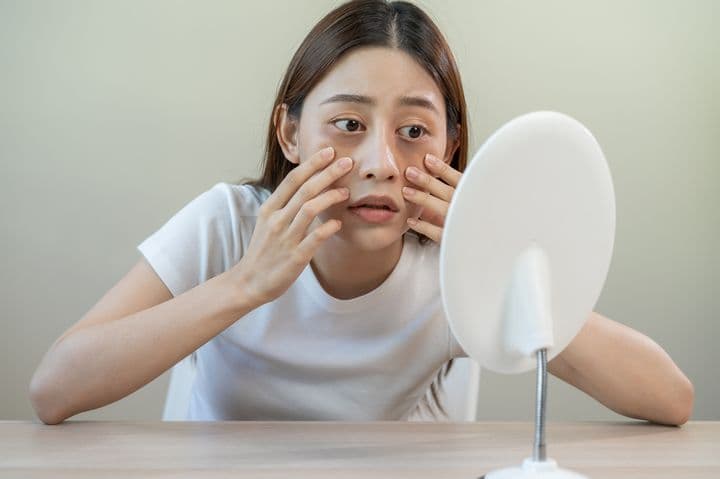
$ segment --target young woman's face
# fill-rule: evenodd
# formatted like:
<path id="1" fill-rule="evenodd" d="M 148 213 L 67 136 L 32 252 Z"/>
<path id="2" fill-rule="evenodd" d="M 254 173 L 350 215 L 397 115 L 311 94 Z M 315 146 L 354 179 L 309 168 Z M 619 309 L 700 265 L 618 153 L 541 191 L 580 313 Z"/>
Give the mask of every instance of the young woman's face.
<path id="1" fill-rule="evenodd" d="M 420 217 L 421 208 L 403 200 L 402 186 L 412 186 L 404 175 L 410 165 L 427 172 L 423 159 L 429 153 L 449 163 L 452 151 L 448 151 L 445 102 L 441 92 L 431 76 L 408 54 L 396 49 L 375 47 L 358 49 L 343 57 L 311 91 L 304 101 L 297 133 L 297 150 L 300 163 L 327 145 L 335 148 L 336 158 L 347 156 L 355 160 L 353 169 L 332 187 L 349 187 L 350 195 L 348 201 L 331 207 L 318 218 L 323 222 L 331 218 L 341 219 L 343 226 L 337 236 L 364 250 L 377 250 L 398 241 L 408 228 L 406 221 L 408 217 Z M 387 197 L 395 204 L 395 211 L 350 207 L 370 195 Z"/>

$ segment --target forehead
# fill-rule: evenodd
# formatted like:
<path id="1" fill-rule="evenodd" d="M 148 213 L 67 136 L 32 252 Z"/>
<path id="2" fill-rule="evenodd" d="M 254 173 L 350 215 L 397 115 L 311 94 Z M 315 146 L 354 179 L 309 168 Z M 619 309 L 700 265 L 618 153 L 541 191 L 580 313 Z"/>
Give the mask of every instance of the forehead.
<path id="1" fill-rule="evenodd" d="M 444 115 L 445 108 L 442 93 L 430 74 L 414 59 L 408 54 L 400 50 L 383 47 L 368 47 L 354 50 L 340 59 L 311 91 L 305 102 L 317 105 L 336 94 L 354 94 L 367 96 L 377 100 L 378 104 L 393 102 L 402 97 L 422 97 L 432 102 L 438 111 Z"/>

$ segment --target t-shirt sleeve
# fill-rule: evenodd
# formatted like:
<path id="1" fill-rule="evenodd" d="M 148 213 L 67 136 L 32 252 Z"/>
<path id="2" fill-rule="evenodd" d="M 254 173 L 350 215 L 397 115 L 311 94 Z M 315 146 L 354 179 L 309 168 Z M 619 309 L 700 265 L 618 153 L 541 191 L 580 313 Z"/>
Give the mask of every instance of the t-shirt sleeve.
<path id="1" fill-rule="evenodd" d="M 159 229 L 141 243 L 137 248 L 175 297 L 229 269 L 240 260 L 243 250 L 243 233 L 250 235 L 256 218 L 251 218 L 251 225 L 240 225 L 247 219 L 237 212 L 238 200 L 232 189 L 237 186 L 224 183 L 218 183 L 192 200 L 173 216 Z"/>

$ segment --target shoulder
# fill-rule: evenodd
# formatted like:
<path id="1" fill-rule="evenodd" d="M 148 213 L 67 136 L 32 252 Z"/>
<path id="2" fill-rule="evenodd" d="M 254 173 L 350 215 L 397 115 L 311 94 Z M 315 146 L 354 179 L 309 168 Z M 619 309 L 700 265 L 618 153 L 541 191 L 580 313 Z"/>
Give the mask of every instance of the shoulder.
<path id="1" fill-rule="evenodd" d="M 198 199 L 203 198 L 201 202 L 210 209 L 221 210 L 217 212 L 229 213 L 234 217 L 257 216 L 258 209 L 271 193 L 267 190 L 253 185 L 245 184 L 235 184 L 223 182 L 219 182 L 199 196 Z"/>
<path id="2" fill-rule="evenodd" d="M 190 225 L 210 227 L 226 227 L 235 231 L 240 224 L 254 224 L 260 207 L 270 194 L 268 190 L 251 185 L 219 182 L 190 200 L 169 222 L 173 224 Z"/>
<path id="3" fill-rule="evenodd" d="M 256 222 L 259 208 L 269 195 L 269 191 L 252 185 L 219 182 L 192 199 L 185 207 L 172 217 L 162 229 L 169 240 L 177 237 L 192 238 L 194 242 L 199 238 L 204 238 L 202 244 L 221 244 L 231 247 L 232 258 L 242 254 L 245 244 L 251 238 Z"/>
<path id="4" fill-rule="evenodd" d="M 404 236 L 405 244 L 409 249 L 410 255 L 418 262 L 422 264 L 427 268 L 437 270 L 439 265 L 440 245 L 429 239 L 422 241 L 417 233 L 409 229 Z"/>

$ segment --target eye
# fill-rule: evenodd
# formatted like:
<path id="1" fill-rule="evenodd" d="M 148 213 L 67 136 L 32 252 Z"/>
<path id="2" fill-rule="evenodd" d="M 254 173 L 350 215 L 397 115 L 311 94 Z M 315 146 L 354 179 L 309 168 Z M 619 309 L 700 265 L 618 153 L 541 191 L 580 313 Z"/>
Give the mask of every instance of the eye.
<path id="1" fill-rule="evenodd" d="M 335 126 L 344 131 L 353 132 L 358 131 L 362 127 L 361 123 L 357 120 L 351 119 L 340 119 L 332 122 Z"/>
<path id="2" fill-rule="evenodd" d="M 404 127 L 399 130 L 405 136 L 412 139 L 416 139 L 426 134 L 427 134 L 427 130 L 423 127 L 419 125 L 409 125 L 411 126 Z"/>

